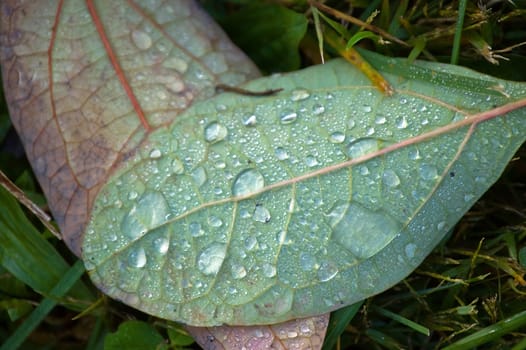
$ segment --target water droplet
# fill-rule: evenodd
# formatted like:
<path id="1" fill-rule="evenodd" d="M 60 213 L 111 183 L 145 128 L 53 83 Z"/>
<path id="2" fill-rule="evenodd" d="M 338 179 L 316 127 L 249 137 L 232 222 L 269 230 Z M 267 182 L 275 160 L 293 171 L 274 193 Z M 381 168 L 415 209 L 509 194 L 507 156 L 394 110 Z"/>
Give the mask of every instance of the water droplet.
<path id="1" fill-rule="evenodd" d="M 470 202 L 475 196 L 476 195 L 470 194 L 466 194 L 464 197 L 464 201 L 466 202 Z"/>
<path id="2" fill-rule="evenodd" d="M 314 167 L 318 165 L 319 165 L 319 163 L 317 159 L 313 156 L 311 155 L 307 155 L 305 159 L 305 164 L 309 167 Z"/>
<path id="3" fill-rule="evenodd" d="M 329 223 L 331 227 L 333 227 L 341 221 L 348 209 L 349 205 L 349 203 L 344 201 L 337 201 L 332 207 L 326 215 L 326 216 L 329 220 Z"/>
<path id="4" fill-rule="evenodd" d="M 442 231 L 446 226 L 446 222 L 444 221 L 442 221 L 438 223 L 437 226 L 437 230 Z"/>
<path id="5" fill-rule="evenodd" d="M 136 205 L 132 207 L 121 223 L 121 230 L 131 239 L 136 239 L 144 235 L 149 230 L 154 228 L 161 223 L 164 222 L 166 217 L 170 212 L 167 202 L 163 195 L 157 192 L 147 192 L 139 200 Z"/>
<path id="6" fill-rule="evenodd" d="M 198 237 L 204 235 L 204 231 L 202 228 L 200 223 L 196 222 L 193 222 L 189 224 L 189 230 L 192 237 Z"/>
<path id="7" fill-rule="evenodd" d="M 343 143 L 345 140 L 346 135 L 342 132 L 340 132 L 336 131 L 338 132 L 333 132 L 329 137 L 329 142 L 337 144 L 339 143 Z"/>
<path id="8" fill-rule="evenodd" d="M 371 127 L 367 129 L 366 134 L 366 135 L 371 136 L 375 133 L 375 128 L 373 127 Z"/>
<path id="9" fill-rule="evenodd" d="M 419 149 L 413 148 L 415 149 L 410 149 L 408 155 L 411 160 L 416 160 L 421 159 L 421 157 Z"/>
<path id="10" fill-rule="evenodd" d="M 355 120 L 352 118 L 351 117 L 348 121 L 347 126 L 349 130 L 354 128 L 356 124 Z"/>
<path id="11" fill-rule="evenodd" d="M 253 215 L 253 219 L 258 222 L 266 223 L 270 221 L 271 217 L 269 210 L 262 205 L 258 204 L 255 208 Z"/>
<path id="12" fill-rule="evenodd" d="M 199 167 L 195 169 L 194 169 L 191 175 L 192 175 L 192 177 L 197 186 L 200 187 L 205 184 L 207 180 L 207 176 L 206 171 L 204 167 Z"/>
<path id="13" fill-rule="evenodd" d="M 204 132 L 204 136 L 206 141 L 212 143 L 218 142 L 224 139 L 227 135 L 227 128 L 217 122 L 212 122 L 206 126 Z"/>
<path id="14" fill-rule="evenodd" d="M 386 117 L 382 115 L 378 115 L 375 120 L 375 123 L 379 125 L 385 124 L 387 121 Z"/>
<path id="15" fill-rule="evenodd" d="M 244 242 L 245 248 L 249 251 L 250 251 L 255 248 L 258 242 L 255 236 L 250 236 L 246 238 Z"/>
<path id="16" fill-rule="evenodd" d="M 351 158 L 357 158 L 364 155 L 377 151 L 379 148 L 379 143 L 377 139 L 368 137 L 360 138 L 353 141 L 349 143 L 348 148 L 348 156 Z"/>
<path id="17" fill-rule="evenodd" d="M 262 271 L 264 276 L 270 278 L 275 276 L 276 274 L 276 267 L 268 263 L 264 263 L 262 266 Z"/>
<path id="18" fill-rule="evenodd" d="M 342 214 L 343 208 L 339 209 L 338 216 L 334 215 L 331 224 L 333 231 L 332 239 L 350 252 L 359 259 L 366 259 L 375 255 L 392 241 L 399 233 L 401 229 L 401 224 L 396 221 L 387 213 L 381 210 L 374 211 L 357 204 L 351 202 Z"/>
<path id="19" fill-rule="evenodd" d="M 404 105 L 405 104 L 409 101 L 405 98 L 400 98 L 400 104 Z"/>
<path id="20" fill-rule="evenodd" d="M 405 246 L 405 253 L 407 257 L 411 259 L 414 258 L 416 249 L 417 247 L 414 243 L 410 243 Z"/>
<path id="21" fill-rule="evenodd" d="M 233 278 L 236 279 L 240 279 L 244 278 L 247 274 L 247 272 L 244 266 L 240 265 L 234 264 L 231 267 L 231 273 Z"/>
<path id="22" fill-rule="evenodd" d="M 239 173 L 233 183 L 232 192 L 234 196 L 242 196 L 257 192 L 264 188 L 264 179 L 262 174 L 256 169 L 251 168 L 243 170 Z"/>
<path id="23" fill-rule="evenodd" d="M 133 200 L 137 198 L 138 197 L 138 193 L 135 191 L 130 191 L 128 195 L 128 199 L 131 200 Z"/>
<path id="24" fill-rule="evenodd" d="M 158 149 L 154 149 L 150 152 L 149 157 L 152 159 L 156 159 L 160 158 L 162 154 L 160 150 Z"/>
<path id="25" fill-rule="evenodd" d="M 173 69 L 182 74 L 183 74 L 187 71 L 188 67 L 188 63 L 182 59 L 177 57 L 169 57 L 164 61 L 163 65 L 168 68 Z"/>
<path id="26" fill-rule="evenodd" d="M 208 219 L 208 224 L 212 227 L 213 227 L 217 228 L 222 226 L 223 222 L 219 217 L 214 216 L 210 216 Z"/>
<path id="27" fill-rule="evenodd" d="M 359 171 L 361 175 L 366 176 L 370 174 L 369 168 L 367 166 L 363 165 L 359 167 Z"/>
<path id="28" fill-rule="evenodd" d="M 388 169 L 383 174 L 383 182 L 386 186 L 391 187 L 396 187 L 400 185 L 400 180 L 396 173 L 392 170 Z"/>
<path id="29" fill-rule="evenodd" d="M 306 271 L 310 271 L 315 269 L 319 267 L 318 266 L 316 259 L 313 255 L 308 253 L 302 252 L 299 257 L 300 261 L 300 265 L 302 269 Z"/>
<path id="30" fill-rule="evenodd" d="M 206 275 L 212 275 L 217 274 L 222 265 L 226 255 L 226 245 L 218 243 L 213 243 L 200 254 L 197 261 L 197 265 L 199 270 Z"/>
<path id="31" fill-rule="evenodd" d="M 432 165 L 427 163 L 424 163 L 420 165 L 419 170 L 420 175 L 423 180 L 430 181 L 436 179 L 438 176 L 438 172 L 436 167 Z"/>
<path id="32" fill-rule="evenodd" d="M 145 266 L 147 262 L 146 254 L 144 249 L 142 247 L 138 247 L 140 248 L 134 249 L 129 253 L 128 258 L 128 262 L 130 266 L 137 268 L 141 268 Z"/>
<path id="33" fill-rule="evenodd" d="M 166 254 L 169 248 L 169 241 L 167 238 L 163 237 L 157 237 L 153 242 L 154 249 L 161 254 Z"/>
<path id="34" fill-rule="evenodd" d="M 372 107 L 369 105 L 363 105 L 362 107 L 362 111 L 366 113 L 368 113 L 372 111 Z"/>
<path id="35" fill-rule="evenodd" d="M 307 99 L 310 95 L 310 94 L 307 90 L 301 89 L 297 89 L 293 91 L 292 90 L 291 101 L 299 101 Z"/>
<path id="36" fill-rule="evenodd" d="M 141 50 L 145 50 L 151 47 L 152 45 L 152 40 L 150 36 L 145 32 L 141 30 L 133 30 L 131 36 L 132 34 L 132 39 L 137 48 Z"/>
<path id="37" fill-rule="evenodd" d="M 323 261 L 325 262 L 322 262 L 317 273 L 320 282 L 324 282 L 328 281 L 332 279 L 337 275 L 339 271 L 337 267 L 334 263 L 327 261 Z"/>
<path id="38" fill-rule="evenodd" d="M 319 104 L 314 104 L 312 108 L 312 111 L 314 115 L 319 115 L 325 112 L 325 107 L 323 105 Z"/>
<path id="39" fill-rule="evenodd" d="M 297 118 L 297 113 L 291 110 L 285 110 L 280 116 L 280 120 L 281 124 L 289 124 L 295 122 Z"/>
<path id="40" fill-rule="evenodd" d="M 255 126 L 257 123 L 257 119 L 256 115 L 252 114 L 247 116 L 243 119 L 243 125 L 249 127 Z"/>
<path id="41" fill-rule="evenodd" d="M 184 165 L 182 161 L 176 158 L 175 157 L 172 161 L 172 169 L 174 174 L 182 174 L 184 171 Z"/>
<path id="42" fill-rule="evenodd" d="M 407 128 L 408 124 L 407 120 L 405 115 L 403 116 L 398 118 L 395 122 L 396 127 L 399 129 L 403 129 Z"/>
<path id="43" fill-rule="evenodd" d="M 289 156 L 287 152 L 284 148 L 280 147 L 277 147 L 275 150 L 275 154 L 278 159 L 281 160 L 285 160 L 289 158 Z"/>

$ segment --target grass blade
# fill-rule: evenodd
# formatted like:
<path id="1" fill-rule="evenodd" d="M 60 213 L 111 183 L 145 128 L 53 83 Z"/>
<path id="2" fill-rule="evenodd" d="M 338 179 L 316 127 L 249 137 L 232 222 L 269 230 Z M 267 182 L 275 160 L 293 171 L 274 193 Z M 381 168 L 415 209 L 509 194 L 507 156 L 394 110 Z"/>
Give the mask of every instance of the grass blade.
<path id="1" fill-rule="evenodd" d="M 363 301 L 351 305 L 347 307 L 343 308 L 331 313 L 330 321 L 323 348 L 323 350 L 328 350 L 333 349 L 338 340 L 340 336 L 344 331 L 347 326 L 354 317 L 359 310 L 363 304 Z"/>
<path id="2" fill-rule="evenodd" d="M 79 279 L 85 271 L 82 261 L 78 260 L 65 274 L 55 287 L 50 291 L 50 297 L 46 297 L 33 311 L 20 327 L 14 332 L 0 348 L 0 350 L 12 350 L 18 348 L 24 341 L 27 337 L 39 324 L 53 308 L 57 304 L 57 300 L 68 292 Z"/>
<path id="3" fill-rule="evenodd" d="M 454 38 L 451 57 L 451 64 L 457 64 L 459 55 L 463 26 L 466 9 L 467 4 L 467 0 L 460 0 L 459 3 L 458 19 L 457 19 Z"/>

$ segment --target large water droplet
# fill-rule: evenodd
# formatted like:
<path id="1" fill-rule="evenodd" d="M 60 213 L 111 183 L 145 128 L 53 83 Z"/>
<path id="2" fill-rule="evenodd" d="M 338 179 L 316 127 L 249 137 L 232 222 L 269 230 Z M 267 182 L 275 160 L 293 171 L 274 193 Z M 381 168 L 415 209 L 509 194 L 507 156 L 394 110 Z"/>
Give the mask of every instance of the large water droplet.
<path id="1" fill-rule="evenodd" d="M 161 254 L 166 254 L 169 248 L 169 240 L 165 237 L 157 237 L 153 242 L 154 249 Z"/>
<path id="2" fill-rule="evenodd" d="M 360 259 L 366 259 L 376 254 L 394 239 L 401 230 L 401 225 L 392 218 L 386 212 L 380 211 L 373 211 L 357 204 L 351 203 L 338 222 L 334 226 L 334 221 L 331 223 L 333 227 L 333 239 L 339 244 L 348 250 L 355 256 Z"/>
<path id="3" fill-rule="evenodd" d="M 146 254 L 144 249 L 142 247 L 138 247 L 140 248 L 134 249 L 129 253 L 128 258 L 128 262 L 130 266 L 137 268 L 141 268 L 145 266 L 147 262 Z"/>
<path id="4" fill-rule="evenodd" d="M 132 39 L 137 48 L 141 50 L 145 50 L 151 47 L 152 45 L 152 40 L 150 36 L 145 32 L 141 30 L 133 30 L 131 36 L 132 34 Z"/>
<path id="5" fill-rule="evenodd" d="M 193 236 L 191 237 L 198 237 L 204 235 L 204 231 L 202 228 L 200 223 L 196 222 L 191 222 L 188 227 L 191 235 Z"/>
<path id="6" fill-rule="evenodd" d="M 218 243 L 213 243 L 200 254 L 198 258 L 197 265 L 199 270 L 206 275 L 210 275 L 217 274 L 222 265 L 226 255 L 226 245 Z"/>
<path id="7" fill-rule="evenodd" d="M 397 174 L 392 170 L 388 169 L 383 174 L 383 181 L 386 186 L 391 187 L 396 187 L 400 185 L 400 180 Z"/>
<path id="8" fill-rule="evenodd" d="M 168 205 L 163 195 L 157 192 L 148 192 L 143 195 L 124 218 L 121 224 L 121 230 L 131 239 L 136 239 L 144 235 L 149 230 L 154 228 L 159 224 L 165 221 L 166 216 L 170 213 Z"/>
<path id="9" fill-rule="evenodd" d="M 158 149 L 154 149 L 150 152 L 149 157 L 152 159 L 156 159 L 160 158 L 162 154 L 160 150 Z"/>
<path id="10" fill-rule="evenodd" d="M 319 267 L 318 266 L 316 259 L 312 254 L 304 252 L 302 252 L 299 257 L 300 261 L 300 265 L 302 269 L 306 271 L 310 271 L 315 269 Z"/>
<path id="11" fill-rule="evenodd" d="M 405 115 L 401 117 L 400 117 L 396 120 L 395 124 L 398 129 L 403 129 L 407 128 L 408 124 L 407 120 Z"/>
<path id="12" fill-rule="evenodd" d="M 244 278 L 247 274 L 247 272 L 244 266 L 235 264 L 231 266 L 231 273 L 233 278 L 236 279 L 240 279 Z"/>
<path id="13" fill-rule="evenodd" d="M 322 105 L 320 104 L 316 104 L 312 106 L 312 111 L 314 115 L 319 115 L 323 113 L 324 113 L 325 109 L 326 108 Z"/>
<path id="14" fill-rule="evenodd" d="M 423 180 L 430 181 L 435 179 L 438 177 L 438 173 L 437 168 L 433 165 L 426 163 L 424 163 L 420 165 L 419 170 L 420 175 Z"/>
<path id="15" fill-rule="evenodd" d="M 262 205 L 258 204 L 256 206 L 252 217 L 255 221 L 265 223 L 269 222 L 271 218 L 271 215 L 268 209 Z"/>
<path id="16" fill-rule="evenodd" d="M 257 119 L 256 115 L 252 114 L 247 116 L 243 119 L 243 125 L 249 127 L 255 126 L 257 123 Z"/>
<path id="17" fill-rule="evenodd" d="M 222 226 L 223 222 L 219 217 L 215 216 L 210 216 L 208 219 L 208 224 L 212 227 L 217 228 Z"/>
<path id="18" fill-rule="evenodd" d="M 314 167 L 318 165 L 319 165 L 319 163 L 315 156 L 309 155 L 307 155 L 305 159 L 305 164 L 309 167 Z"/>
<path id="19" fill-rule="evenodd" d="M 337 132 L 334 132 L 329 135 L 329 142 L 336 144 L 343 143 L 345 140 L 346 135 L 342 132 Z"/>
<path id="20" fill-rule="evenodd" d="M 336 265 L 332 262 L 328 261 L 325 261 L 321 263 L 321 264 L 318 271 L 318 279 L 322 282 L 326 282 L 332 279 L 337 275 L 339 271 Z"/>
<path id="21" fill-rule="evenodd" d="M 227 128 L 217 122 L 212 122 L 206 126 L 204 132 L 204 136 L 206 141 L 212 143 L 218 142 L 224 139 L 227 135 Z"/>
<path id="22" fill-rule="evenodd" d="M 420 154 L 420 151 L 416 148 L 410 149 L 408 155 L 411 160 L 417 160 L 422 158 Z"/>
<path id="23" fill-rule="evenodd" d="M 292 90 L 291 101 L 299 101 L 307 99 L 310 95 L 310 94 L 307 90 L 301 89 L 297 89 L 293 91 Z"/>
<path id="24" fill-rule="evenodd" d="M 280 116 L 280 120 L 281 124 L 289 124 L 295 122 L 297 118 L 297 113 L 291 110 L 285 110 Z"/>
<path id="25" fill-rule="evenodd" d="M 175 157 L 172 161 L 172 170 L 174 174 L 182 174 L 184 171 L 184 165 L 182 161 L 176 158 Z"/>
<path id="26" fill-rule="evenodd" d="M 281 160 L 285 160 L 289 158 L 289 156 L 287 152 L 284 148 L 280 147 L 277 147 L 275 150 L 275 154 L 278 159 Z"/>
<path id="27" fill-rule="evenodd" d="M 264 276 L 270 278 L 275 276 L 276 274 L 276 269 L 273 265 L 268 263 L 264 263 L 262 266 L 262 271 Z"/>
<path id="28" fill-rule="evenodd" d="M 405 246 L 405 252 L 406 256 L 410 259 L 414 258 L 416 249 L 417 247 L 414 243 L 410 243 Z"/>
<path id="29" fill-rule="evenodd" d="M 207 176 L 206 171 L 204 167 L 198 167 L 192 171 L 192 177 L 197 186 L 200 187 L 205 184 L 207 180 Z"/>
<path id="30" fill-rule="evenodd" d="M 348 149 L 347 153 L 350 158 L 356 158 L 376 151 L 380 148 L 378 139 L 367 137 L 363 137 L 365 138 L 360 138 L 353 141 L 348 145 Z"/>
<path id="31" fill-rule="evenodd" d="M 232 192 L 234 196 L 242 196 L 257 192 L 264 188 L 264 179 L 262 174 L 256 169 L 250 168 L 251 169 L 246 169 L 239 173 L 233 183 Z"/>
<path id="32" fill-rule="evenodd" d="M 363 105 L 362 107 L 362 111 L 366 113 L 368 113 L 372 111 L 372 107 L 369 105 Z"/>

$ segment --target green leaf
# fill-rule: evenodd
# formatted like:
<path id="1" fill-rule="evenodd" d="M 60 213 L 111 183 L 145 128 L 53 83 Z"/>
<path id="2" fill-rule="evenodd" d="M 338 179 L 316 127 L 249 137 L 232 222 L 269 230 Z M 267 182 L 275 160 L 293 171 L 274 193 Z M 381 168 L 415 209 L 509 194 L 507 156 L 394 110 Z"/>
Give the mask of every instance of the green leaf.
<path id="1" fill-rule="evenodd" d="M 328 312 L 383 291 L 411 272 L 498 177 L 526 136 L 525 85 L 499 80 L 454 66 L 418 62 L 410 66 L 406 61 L 369 54 L 370 61 L 382 70 L 397 92 L 392 98 L 380 94 L 358 70 L 341 60 L 290 74 L 259 79 L 246 85 L 249 90 L 285 89 L 278 95 L 260 98 L 225 93 L 191 107 L 168 127 L 153 131 L 140 149 L 115 173 L 98 195 L 83 244 L 85 264 L 95 284 L 109 295 L 156 316 L 200 326 L 224 324 L 266 324 Z"/>
<path id="2" fill-rule="evenodd" d="M 228 17 L 222 24 L 232 40 L 249 55 L 261 70 L 269 72 L 280 72 L 294 70 L 300 67 L 299 43 L 305 34 L 307 27 L 307 20 L 304 16 L 286 8 L 278 5 L 260 4 L 256 3 L 242 8 L 240 11 Z"/>
<path id="3" fill-rule="evenodd" d="M 152 350 L 166 348 L 163 337 L 158 333 L 156 329 L 147 323 L 140 321 L 126 321 L 120 325 L 117 331 L 106 336 L 104 350 L 119 350 L 124 349 L 135 350 L 133 349 L 142 350 Z"/>

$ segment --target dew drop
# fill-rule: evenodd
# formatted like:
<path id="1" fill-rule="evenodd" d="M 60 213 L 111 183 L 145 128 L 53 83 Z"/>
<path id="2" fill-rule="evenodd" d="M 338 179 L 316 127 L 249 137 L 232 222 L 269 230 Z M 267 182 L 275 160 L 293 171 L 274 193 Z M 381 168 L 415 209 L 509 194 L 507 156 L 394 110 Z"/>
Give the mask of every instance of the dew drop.
<path id="1" fill-rule="evenodd" d="M 262 205 L 258 204 L 256 206 L 252 217 L 254 221 L 265 223 L 269 222 L 271 218 L 271 215 L 268 209 Z"/>
<path id="2" fill-rule="evenodd" d="M 273 265 L 268 263 L 264 263 L 262 266 L 262 271 L 264 276 L 270 278 L 275 276 L 276 274 L 276 269 Z"/>
<path id="3" fill-rule="evenodd" d="M 168 68 L 173 69 L 182 74 L 183 74 L 187 71 L 188 67 L 188 63 L 182 59 L 177 57 L 169 57 L 163 64 L 164 66 Z"/>
<path id="4" fill-rule="evenodd" d="M 319 115 L 325 112 L 325 107 L 323 105 L 319 104 L 314 104 L 312 108 L 312 111 L 314 115 Z"/>
<path id="5" fill-rule="evenodd" d="M 383 174 L 383 182 L 386 186 L 391 187 L 396 187 L 400 185 L 400 179 L 396 173 L 392 170 L 388 169 Z"/>
<path id="6" fill-rule="evenodd" d="M 420 175 L 423 180 L 430 181 L 436 179 L 438 176 L 438 172 L 436 167 L 432 165 L 427 163 L 424 163 L 420 165 L 419 170 Z"/>
<path id="7" fill-rule="evenodd" d="M 141 247 L 138 248 L 133 250 L 129 253 L 128 258 L 128 262 L 131 267 L 140 268 L 144 267 L 146 265 L 147 261 L 145 250 Z"/>
<path id="8" fill-rule="evenodd" d="M 369 105 L 363 105 L 362 107 L 362 111 L 366 113 L 368 113 L 372 111 L 372 107 Z"/>
<path id="9" fill-rule="evenodd" d="M 348 120 L 347 126 L 349 130 L 354 128 L 356 124 L 355 120 L 352 118 Z"/>
<path id="10" fill-rule="evenodd" d="M 334 132 L 329 135 L 329 142 L 336 144 L 343 143 L 345 140 L 346 135 L 342 132 L 337 132 Z"/>
<path id="11" fill-rule="evenodd" d="M 300 264 L 301 268 L 305 271 L 310 271 L 315 269 L 319 267 L 318 266 L 316 259 L 312 254 L 304 252 L 303 251 L 300 255 L 299 260 L 300 258 Z"/>
<path id="12" fill-rule="evenodd" d="M 131 239 L 136 239 L 144 235 L 149 229 L 153 229 L 159 224 L 165 221 L 166 217 L 170 212 L 167 202 L 163 195 L 157 192 L 150 192 L 143 195 L 139 200 L 136 206 L 133 206 L 123 220 L 121 224 L 121 230 Z"/>
<path id="13" fill-rule="evenodd" d="M 289 158 L 289 156 L 287 152 L 284 148 L 280 147 L 277 147 L 275 150 L 275 154 L 278 159 L 281 160 L 285 160 Z"/>
<path id="14" fill-rule="evenodd" d="M 410 243 L 405 246 L 405 252 L 406 256 L 410 259 L 414 258 L 416 249 L 417 247 L 414 243 Z"/>
<path id="15" fill-rule="evenodd" d="M 255 236 L 250 236 L 245 239 L 244 244 L 245 248 L 249 251 L 253 250 L 256 246 L 258 242 Z"/>
<path id="16" fill-rule="evenodd" d="M 421 159 L 421 157 L 419 149 L 415 148 L 409 151 L 408 155 L 411 160 L 416 160 Z"/>
<path id="17" fill-rule="evenodd" d="M 408 124 L 407 120 L 405 115 L 403 116 L 398 118 L 395 122 L 396 127 L 399 129 L 403 129 L 407 128 Z"/>
<path id="18" fill-rule="evenodd" d="M 363 137 L 365 138 L 360 138 L 353 141 L 349 143 L 347 153 L 350 158 L 357 158 L 364 155 L 377 151 L 379 148 L 379 143 L 377 139 L 368 137 Z"/>
<path id="19" fill-rule="evenodd" d="M 191 175 L 194 181 L 198 187 L 200 187 L 206 183 L 207 179 L 207 175 L 206 171 L 204 167 L 196 167 L 198 168 L 194 169 Z"/>
<path id="20" fill-rule="evenodd" d="M 292 91 L 291 98 L 290 98 L 292 102 L 304 100 L 308 98 L 309 98 L 310 94 L 307 90 L 303 89 L 297 89 Z"/>
<path id="21" fill-rule="evenodd" d="M 152 40 L 150 36 L 145 32 L 140 30 L 133 30 L 131 36 L 132 34 L 132 39 L 137 48 L 141 50 L 145 50 L 151 47 L 152 45 Z"/>
<path id="22" fill-rule="evenodd" d="M 290 124 L 296 121 L 297 117 L 297 113 L 291 110 L 285 110 L 280 116 L 280 120 L 281 124 Z"/>
<path id="23" fill-rule="evenodd" d="M 465 202 L 469 202 L 476 196 L 472 194 L 467 194 L 465 195 L 464 196 L 464 200 Z"/>
<path id="24" fill-rule="evenodd" d="M 260 191 L 264 186 L 264 179 L 262 174 L 256 169 L 250 168 L 242 171 L 238 174 L 233 183 L 232 192 L 234 196 L 242 196 L 250 194 L 256 192 Z"/>
<path id="25" fill-rule="evenodd" d="M 191 222 L 193 223 L 190 223 L 188 227 L 189 227 L 190 235 L 191 233 L 192 237 L 199 237 L 203 235 L 204 235 L 204 231 L 202 228 L 200 223 L 196 222 Z"/>
<path id="26" fill-rule="evenodd" d="M 394 239 L 399 233 L 401 229 L 401 224 L 396 221 L 387 213 L 381 210 L 374 211 L 366 208 L 358 204 L 350 203 L 344 212 L 338 216 L 334 216 L 334 220 L 330 223 L 333 228 L 332 239 L 338 244 L 349 251 L 355 256 L 360 259 L 367 259 L 376 254 Z M 342 212 L 344 208 L 340 208 L 338 212 Z"/>
<path id="27" fill-rule="evenodd" d="M 172 170 L 174 174 L 182 174 L 184 171 L 184 165 L 182 161 L 176 158 L 175 157 L 172 161 Z"/>
<path id="28" fill-rule="evenodd" d="M 154 149 L 150 152 L 149 157 L 152 159 L 156 159 L 160 158 L 162 154 L 160 150 L 158 149 Z"/>
<path id="29" fill-rule="evenodd" d="M 379 125 L 385 124 L 387 121 L 386 117 L 382 115 L 378 115 L 375 120 L 375 123 Z"/>
<path id="30" fill-rule="evenodd" d="M 130 191 L 128 195 L 128 199 L 131 200 L 133 200 L 137 198 L 138 197 L 138 193 L 135 191 Z"/>
<path id="31" fill-rule="evenodd" d="M 219 217 L 214 216 L 210 216 L 208 219 L 208 224 L 212 227 L 217 228 L 222 226 L 223 222 Z"/>
<path id="32" fill-rule="evenodd" d="M 197 260 L 197 265 L 199 270 L 206 275 L 212 275 L 217 274 L 222 265 L 226 255 L 226 245 L 218 243 L 213 243 L 203 251 L 202 251 Z"/>
<path id="33" fill-rule="evenodd" d="M 409 101 L 405 98 L 400 98 L 400 104 L 404 105 L 405 104 Z"/>
<path id="34" fill-rule="evenodd" d="M 218 142 L 224 139 L 227 135 L 227 128 L 217 122 L 212 122 L 206 126 L 204 132 L 204 136 L 206 141 L 212 143 Z"/>
<path id="35" fill-rule="evenodd" d="M 231 267 L 231 273 L 233 278 L 236 279 L 240 279 L 244 278 L 247 274 L 247 272 L 244 266 L 240 265 L 234 264 Z"/>
<path id="36" fill-rule="evenodd" d="M 163 237 L 157 237 L 153 242 L 154 249 L 159 253 L 162 254 L 166 254 L 169 248 L 169 241 L 167 238 Z"/>
<path id="37" fill-rule="evenodd" d="M 243 125 L 249 127 L 255 126 L 257 123 L 257 119 L 256 115 L 252 114 L 247 116 L 243 119 Z"/>
<path id="38" fill-rule="evenodd" d="M 325 261 L 323 262 L 322 262 L 318 270 L 317 274 L 320 281 L 321 282 L 326 282 L 332 279 L 337 275 L 339 271 L 336 265 L 333 263 L 329 261 Z"/>
<path id="39" fill-rule="evenodd" d="M 318 165 L 319 165 L 319 163 L 317 159 L 313 156 L 311 155 L 307 155 L 305 159 L 305 164 L 309 167 L 314 167 Z"/>

